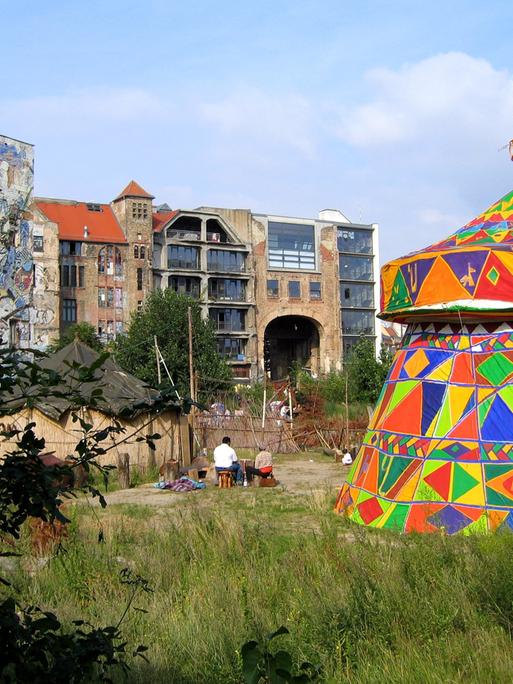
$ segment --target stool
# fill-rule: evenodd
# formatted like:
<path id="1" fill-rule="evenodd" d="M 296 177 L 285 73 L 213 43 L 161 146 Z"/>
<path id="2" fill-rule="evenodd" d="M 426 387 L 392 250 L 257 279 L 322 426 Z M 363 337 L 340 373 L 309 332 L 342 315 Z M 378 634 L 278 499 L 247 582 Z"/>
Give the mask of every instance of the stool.
<path id="1" fill-rule="evenodd" d="M 233 484 L 233 479 L 231 470 L 219 470 L 218 473 L 218 484 L 219 488 L 232 488 Z"/>

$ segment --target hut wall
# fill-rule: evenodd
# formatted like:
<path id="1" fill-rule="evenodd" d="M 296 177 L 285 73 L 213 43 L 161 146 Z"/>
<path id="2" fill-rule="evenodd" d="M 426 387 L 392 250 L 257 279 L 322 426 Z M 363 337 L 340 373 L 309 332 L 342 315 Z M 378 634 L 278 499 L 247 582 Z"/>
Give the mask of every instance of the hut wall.
<path id="1" fill-rule="evenodd" d="M 188 444 L 182 449 L 182 424 L 187 425 L 187 417 L 182 415 L 177 411 L 170 410 L 158 415 L 142 414 L 131 420 L 118 420 L 119 424 L 124 428 L 124 432 L 110 436 L 100 444 L 109 451 L 98 459 L 103 465 L 111 464 L 116 466 L 118 454 L 128 453 L 130 464 L 143 469 L 151 465 L 159 466 L 166 460 L 172 458 L 187 462 Z M 75 447 L 82 435 L 79 423 L 73 421 L 70 412 L 63 415 L 60 421 L 54 421 L 36 409 L 24 409 L 2 421 L 5 426 L 9 425 L 22 430 L 28 422 L 36 422 L 35 432 L 38 437 L 44 437 L 47 451 L 54 451 L 57 457 L 64 458 L 74 454 Z M 111 417 L 94 410 L 85 410 L 83 418 L 92 425 L 94 430 L 103 429 L 115 423 Z M 136 441 L 137 437 L 159 433 L 162 438 L 155 440 L 155 452 L 144 441 Z M 0 456 L 16 448 L 15 440 L 6 440 L 0 443 Z"/>

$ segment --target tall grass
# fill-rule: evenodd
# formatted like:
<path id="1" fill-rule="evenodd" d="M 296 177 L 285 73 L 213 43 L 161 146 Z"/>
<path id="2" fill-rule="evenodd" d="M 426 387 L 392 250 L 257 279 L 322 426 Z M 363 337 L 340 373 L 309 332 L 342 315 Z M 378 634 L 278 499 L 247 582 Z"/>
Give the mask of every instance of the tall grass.
<path id="1" fill-rule="evenodd" d="M 263 636 L 283 623 L 292 635 L 278 638 L 276 648 L 288 648 L 297 664 L 305 660 L 321 664 L 323 682 L 510 682 L 513 669 L 513 536 L 508 534 L 485 537 L 398 536 L 349 526 L 330 512 L 330 497 L 318 493 L 301 498 L 260 491 L 253 493 L 229 491 L 193 494 L 174 509 L 114 506 L 100 514 L 106 541 L 98 545 L 95 519 L 84 507 L 76 506 L 66 552 L 28 574 L 20 569 L 14 581 L 26 599 L 55 609 L 68 621 L 79 614 L 98 624 L 116 623 L 129 592 L 118 580 L 119 570 L 126 565 L 150 580 L 156 592 L 135 604 L 148 612 L 133 612 L 123 631 L 131 643 L 148 645 L 149 664 L 134 662 L 130 682 L 241 683 L 240 646 L 247 639 Z"/>

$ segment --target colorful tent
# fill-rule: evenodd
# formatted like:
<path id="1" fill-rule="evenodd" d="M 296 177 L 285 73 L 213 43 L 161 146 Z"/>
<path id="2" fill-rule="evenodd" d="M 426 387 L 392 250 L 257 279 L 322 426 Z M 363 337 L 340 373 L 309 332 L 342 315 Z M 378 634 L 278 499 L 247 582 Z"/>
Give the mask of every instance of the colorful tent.
<path id="1" fill-rule="evenodd" d="M 401 348 L 396 355 L 357 458 L 337 500 L 336 509 L 361 524 L 404 531 L 431 531 L 444 529 L 447 533 L 494 530 L 502 526 L 513 528 L 513 191 L 449 238 L 422 251 L 388 263 L 382 268 L 382 302 L 380 318 L 409 323 Z"/>

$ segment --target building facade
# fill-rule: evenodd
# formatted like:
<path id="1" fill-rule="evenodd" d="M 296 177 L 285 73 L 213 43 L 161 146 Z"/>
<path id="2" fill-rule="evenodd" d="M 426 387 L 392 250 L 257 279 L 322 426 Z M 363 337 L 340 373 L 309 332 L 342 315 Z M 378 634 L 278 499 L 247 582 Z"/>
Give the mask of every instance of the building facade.
<path id="1" fill-rule="evenodd" d="M 190 210 L 172 210 L 166 205 L 153 207 L 153 197 L 133 180 L 109 205 L 39 198 L 34 202 L 36 291 L 44 293 L 47 309 L 55 313 L 46 321 L 45 337 L 48 341 L 72 323 L 86 321 L 92 324 L 105 342 L 126 331 L 132 313 L 137 311 L 152 288 L 170 288 L 199 301 L 205 318 L 211 321 L 217 334 L 218 350 L 232 367 L 235 378 L 242 382 L 260 378 L 266 374 L 274 380 L 285 378 L 292 367 L 303 368 L 316 375 L 340 369 L 349 350 L 363 334 L 380 348 L 382 331 L 375 321 L 378 298 L 378 225 L 353 224 L 338 210 L 323 210 L 315 220 L 254 213 L 248 210 L 206 207 Z"/>

